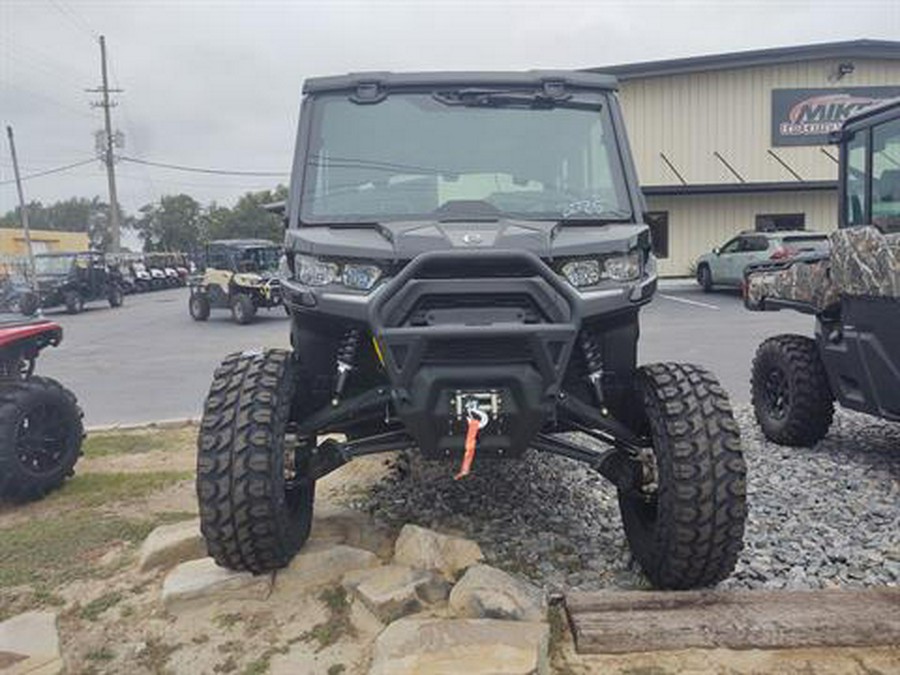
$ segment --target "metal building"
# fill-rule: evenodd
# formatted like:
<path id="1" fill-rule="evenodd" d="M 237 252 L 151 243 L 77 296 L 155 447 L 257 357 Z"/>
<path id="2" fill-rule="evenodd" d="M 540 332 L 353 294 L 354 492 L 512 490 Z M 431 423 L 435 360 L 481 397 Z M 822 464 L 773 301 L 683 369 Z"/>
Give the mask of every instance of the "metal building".
<path id="1" fill-rule="evenodd" d="M 837 151 L 828 142 L 828 133 L 859 107 L 900 95 L 900 41 L 859 40 L 600 67 L 591 70 L 617 75 L 620 81 L 620 98 L 641 180 L 648 203 L 661 275 L 692 275 L 694 259 L 741 231 L 757 229 L 799 229 L 831 231 L 837 223 Z"/>

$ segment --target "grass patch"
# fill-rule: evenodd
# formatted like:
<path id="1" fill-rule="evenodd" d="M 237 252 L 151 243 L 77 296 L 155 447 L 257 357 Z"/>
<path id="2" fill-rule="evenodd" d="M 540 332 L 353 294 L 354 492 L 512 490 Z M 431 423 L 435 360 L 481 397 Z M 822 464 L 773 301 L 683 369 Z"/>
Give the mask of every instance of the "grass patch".
<path id="1" fill-rule="evenodd" d="M 329 611 L 329 617 L 323 622 L 317 624 L 301 636 L 301 640 L 317 642 L 317 651 L 320 651 L 338 642 L 344 635 L 355 636 L 355 631 L 350 620 L 350 605 L 346 591 L 341 585 L 325 590 L 319 595 L 319 599 Z"/>
<path id="2" fill-rule="evenodd" d="M 346 666 L 342 663 L 332 665 L 328 668 L 327 675 L 342 675 L 346 670 Z"/>
<path id="3" fill-rule="evenodd" d="M 119 603 L 123 597 L 121 592 L 115 591 L 103 595 L 90 602 L 79 610 L 78 614 L 80 618 L 90 621 L 96 621 L 102 613 Z"/>
<path id="4" fill-rule="evenodd" d="M 88 651 L 84 657 L 88 660 L 98 662 L 106 662 L 112 660 L 115 656 L 114 652 L 106 646 Z"/>
<path id="5" fill-rule="evenodd" d="M 104 570 L 97 568 L 96 558 L 111 545 L 118 542 L 136 543 L 143 540 L 157 524 L 157 520 L 138 520 L 73 511 L 51 518 L 26 522 L 0 530 L 0 589 L 32 583 L 47 594 L 61 584 L 74 579 L 96 576 Z"/>
<path id="6" fill-rule="evenodd" d="M 193 477 L 193 472 L 159 471 L 142 473 L 86 473 L 77 475 L 63 484 L 62 488 L 45 498 L 46 504 L 84 508 L 98 507 L 111 502 L 121 502 L 139 499 L 176 483 Z"/>
<path id="7" fill-rule="evenodd" d="M 212 622 L 215 626 L 225 629 L 229 629 L 233 627 L 238 623 L 244 620 L 242 615 L 236 612 L 234 613 L 230 613 L 218 614 L 213 617 Z"/>
<path id="8" fill-rule="evenodd" d="M 83 452 L 86 457 L 93 458 L 115 455 L 141 454 L 156 451 L 177 451 L 193 446 L 196 441 L 197 430 L 194 426 L 176 429 L 146 430 L 90 433 L 83 443 Z"/>

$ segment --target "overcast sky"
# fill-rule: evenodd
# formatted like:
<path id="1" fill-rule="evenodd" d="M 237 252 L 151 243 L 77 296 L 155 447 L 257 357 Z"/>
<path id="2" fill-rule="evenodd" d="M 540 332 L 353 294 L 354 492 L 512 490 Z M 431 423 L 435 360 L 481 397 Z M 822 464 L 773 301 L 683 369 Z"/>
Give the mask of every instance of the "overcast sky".
<path id="1" fill-rule="evenodd" d="M 291 161 L 302 80 L 308 76 L 367 70 L 574 68 L 859 38 L 900 40 L 900 1 L 819 0 L 815 2 L 726 2 L 647 2 L 427 1 L 242 2 L 171 0 L 0 0 L 0 122 L 14 126 L 22 173 L 29 174 L 92 158 L 95 130 L 102 128 L 102 111 L 89 105 L 94 96 L 83 90 L 100 84 L 98 34 L 106 35 L 113 84 L 124 89 L 113 112 L 113 126 L 126 134 L 123 154 L 166 163 L 236 170 L 287 172 Z M 120 202 L 130 212 L 164 194 L 185 192 L 202 201 L 230 204 L 244 191 L 272 187 L 279 178 L 208 176 L 122 163 L 118 164 Z M 26 181 L 26 198 L 49 202 L 74 196 L 106 196 L 106 179 L 100 163 L 96 162 L 69 171 Z M 4 133 L 0 153 L 0 214 L 16 205 L 9 148 Z"/>

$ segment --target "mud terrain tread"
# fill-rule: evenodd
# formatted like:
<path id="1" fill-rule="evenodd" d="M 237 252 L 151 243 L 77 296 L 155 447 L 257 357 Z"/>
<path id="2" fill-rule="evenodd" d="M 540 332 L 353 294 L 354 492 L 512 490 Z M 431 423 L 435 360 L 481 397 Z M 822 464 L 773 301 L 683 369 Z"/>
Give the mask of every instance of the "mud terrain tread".
<path id="1" fill-rule="evenodd" d="M 74 467 L 82 453 L 81 445 L 84 434 L 82 419 L 83 413 L 74 394 L 55 379 L 39 376 L 32 376 L 27 379 L 14 382 L 0 389 L 0 499 L 21 502 L 38 499 L 61 485 L 65 479 L 74 474 Z M 54 473 L 43 480 L 37 480 L 22 471 L 15 453 L 14 442 L 23 408 L 27 401 L 36 397 L 51 399 L 67 408 L 70 425 L 67 453 Z"/>
<path id="2" fill-rule="evenodd" d="M 290 514 L 285 498 L 282 443 L 295 388 L 295 367 L 290 352 L 270 348 L 264 351 L 228 355 L 217 369 L 206 401 L 198 439 L 197 493 L 200 507 L 201 529 L 210 554 L 218 564 L 231 569 L 263 573 L 286 566 L 309 534 L 312 505 L 312 485 L 300 518 Z"/>
<path id="3" fill-rule="evenodd" d="M 701 367 L 688 364 L 662 363 L 639 368 L 639 380 L 654 443 L 659 485 L 656 525 L 648 532 L 635 528 L 623 509 L 623 518 L 632 548 L 645 573 L 658 588 L 687 589 L 713 585 L 730 575 L 742 550 L 746 510 L 746 468 L 741 449 L 740 432 L 726 394 L 714 376 Z"/>
<path id="4" fill-rule="evenodd" d="M 753 362 L 751 384 L 752 402 L 756 419 L 767 438 L 776 443 L 792 446 L 811 447 L 826 435 L 833 421 L 834 411 L 833 396 L 824 365 L 821 360 L 815 340 L 802 335 L 784 334 L 767 339 L 758 348 Z M 769 359 L 781 364 L 790 383 L 791 401 L 785 424 L 779 428 L 768 422 L 761 411 L 765 405 L 763 398 L 764 370 Z"/>

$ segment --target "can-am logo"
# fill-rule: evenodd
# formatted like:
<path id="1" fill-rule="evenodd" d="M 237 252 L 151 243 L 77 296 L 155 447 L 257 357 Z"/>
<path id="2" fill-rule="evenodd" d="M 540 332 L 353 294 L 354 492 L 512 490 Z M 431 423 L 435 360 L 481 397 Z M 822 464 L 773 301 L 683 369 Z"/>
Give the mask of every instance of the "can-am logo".
<path id="1" fill-rule="evenodd" d="M 847 94 L 834 94 L 830 95 L 817 96 L 803 100 L 792 107 L 789 113 L 789 121 L 780 123 L 779 132 L 784 135 L 792 135 L 827 134 L 840 128 L 841 124 L 852 114 L 881 101 L 881 99 L 872 97 L 854 96 Z"/>

